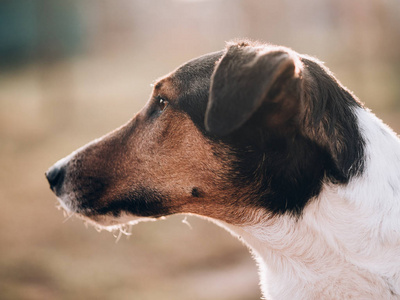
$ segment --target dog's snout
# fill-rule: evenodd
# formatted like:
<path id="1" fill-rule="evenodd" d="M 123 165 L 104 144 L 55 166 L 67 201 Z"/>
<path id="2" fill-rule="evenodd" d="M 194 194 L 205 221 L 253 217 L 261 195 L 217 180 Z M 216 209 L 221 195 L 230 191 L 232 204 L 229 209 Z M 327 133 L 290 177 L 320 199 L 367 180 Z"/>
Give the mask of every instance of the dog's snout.
<path id="1" fill-rule="evenodd" d="M 52 190 L 56 192 L 61 186 L 64 180 L 65 170 L 65 166 L 57 164 L 54 164 L 45 174 L 47 179 L 49 183 Z"/>

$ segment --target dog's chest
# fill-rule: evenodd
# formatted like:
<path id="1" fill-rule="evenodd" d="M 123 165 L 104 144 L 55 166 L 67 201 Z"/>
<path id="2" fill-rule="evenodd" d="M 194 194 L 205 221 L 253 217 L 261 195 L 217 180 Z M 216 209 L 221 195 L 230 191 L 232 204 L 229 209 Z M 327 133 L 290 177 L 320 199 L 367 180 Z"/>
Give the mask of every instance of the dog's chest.
<path id="1" fill-rule="evenodd" d="M 367 221 L 363 218 L 358 222 L 354 222 L 359 216 L 355 207 L 351 207 L 342 199 L 334 198 L 330 195 L 324 195 L 319 202 L 315 201 L 305 210 L 303 218 L 297 221 L 285 216 L 275 220 L 264 227 L 269 229 L 265 230 L 256 225 L 237 231 L 254 251 L 260 267 L 261 282 L 264 292 L 268 299 L 347 299 L 351 298 L 360 299 L 397 299 L 395 294 L 399 292 L 398 271 L 399 262 L 397 258 L 397 268 L 393 266 L 393 258 L 400 256 L 399 248 L 376 243 L 376 238 Z"/>

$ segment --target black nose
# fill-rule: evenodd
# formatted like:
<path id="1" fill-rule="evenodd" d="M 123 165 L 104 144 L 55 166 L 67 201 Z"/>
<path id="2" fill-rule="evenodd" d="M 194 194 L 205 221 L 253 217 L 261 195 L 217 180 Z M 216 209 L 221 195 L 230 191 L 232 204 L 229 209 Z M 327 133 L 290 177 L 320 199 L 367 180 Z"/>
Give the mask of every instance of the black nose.
<path id="1" fill-rule="evenodd" d="M 45 174 L 47 179 L 50 185 L 50 188 L 55 192 L 57 192 L 60 188 L 61 187 L 64 180 L 65 172 L 65 166 L 61 166 L 57 164 L 54 164 Z"/>

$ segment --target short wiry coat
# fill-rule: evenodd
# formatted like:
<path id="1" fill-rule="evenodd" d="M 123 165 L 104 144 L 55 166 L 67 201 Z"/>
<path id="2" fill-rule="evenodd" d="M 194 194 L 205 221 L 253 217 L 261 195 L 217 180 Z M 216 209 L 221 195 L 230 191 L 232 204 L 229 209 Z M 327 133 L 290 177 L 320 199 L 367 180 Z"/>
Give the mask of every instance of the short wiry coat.
<path id="1" fill-rule="evenodd" d="M 315 59 L 300 55 L 287 48 L 246 42 L 229 43 L 225 50 L 200 57 L 186 63 L 157 82 L 147 105 L 127 124 L 78 150 L 54 165 L 47 173 L 50 184 L 64 208 L 105 226 L 116 225 L 145 217 L 158 217 L 179 213 L 198 214 L 212 219 L 243 239 L 255 255 L 259 265 L 263 295 L 268 299 L 400 299 L 400 144 L 396 135 L 372 114 Z"/>

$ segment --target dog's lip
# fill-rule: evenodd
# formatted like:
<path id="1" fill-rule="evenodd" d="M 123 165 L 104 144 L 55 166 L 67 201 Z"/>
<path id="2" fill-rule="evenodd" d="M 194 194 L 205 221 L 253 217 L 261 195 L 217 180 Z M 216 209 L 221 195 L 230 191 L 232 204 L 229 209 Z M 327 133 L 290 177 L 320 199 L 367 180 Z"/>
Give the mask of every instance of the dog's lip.
<path id="1" fill-rule="evenodd" d="M 106 230 L 114 228 L 126 224 L 130 225 L 134 225 L 140 222 L 145 221 L 154 221 L 158 219 L 164 219 L 164 217 L 154 218 L 156 217 L 149 217 L 137 216 L 122 212 L 119 217 L 115 217 L 111 214 L 107 214 L 103 215 L 94 213 L 92 210 L 84 209 L 75 209 L 69 205 L 70 201 L 67 199 L 63 199 L 57 196 L 58 203 L 57 207 L 60 209 L 65 211 L 68 217 L 68 218 L 73 215 L 95 226 L 99 226 Z"/>

